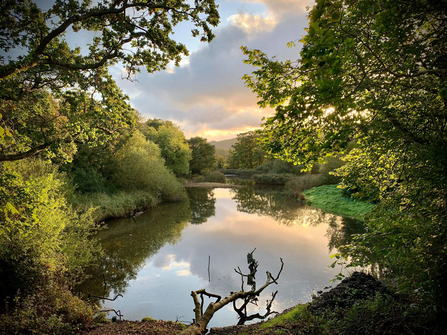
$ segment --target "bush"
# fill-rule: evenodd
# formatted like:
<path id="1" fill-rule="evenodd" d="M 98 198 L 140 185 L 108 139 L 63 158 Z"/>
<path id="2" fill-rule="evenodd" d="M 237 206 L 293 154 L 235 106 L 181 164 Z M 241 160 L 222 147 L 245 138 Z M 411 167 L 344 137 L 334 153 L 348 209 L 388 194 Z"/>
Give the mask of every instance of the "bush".
<path id="1" fill-rule="evenodd" d="M 264 164 L 257 167 L 256 170 L 263 173 L 278 174 L 289 174 L 300 175 L 304 173 L 302 171 L 301 173 L 302 166 L 300 165 L 295 165 L 292 163 L 284 161 L 279 159 L 275 159 L 267 162 Z"/>
<path id="2" fill-rule="evenodd" d="M 96 242 L 90 238 L 96 228 L 89 214 L 78 215 L 67 202 L 66 195 L 72 189 L 64 176 L 57 172 L 57 168 L 48 162 L 37 159 L 28 159 L 12 163 L 6 163 L 2 167 L 7 173 L 1 175 L 0 184 L 3 194 L 0 200 L 0 218 L 2 223 L 0 227 L 0 301 L 7 303 L 7 314 L 3 315 L 1 321 L 5 333 L 68 333 L 74 323 L 87 323 L 91 321 L 91 309 L 67 288 L 82 279 L 83 268 L 92 262 L 100 252 Z"/>
<path id="3" fill-rule="evenodd" d="M 294 193 L 300 193 L 306 190 L 322 185 L 321 177 L 320 175 L 304 174 L 306 175 L 299 176 L 289 180 L 285 185 L 286 189 L 291 192 Z"/>
<path id="4" fill-rule="evenodd" d="M 221 172 L 217 171 L 213 171 L 215 172 L 206 173 L 203 175 L 195 179 L 195 181 L 200 182 L 209 182 L 222 183 L 226 183 L 226 179 L 225 175 Z"/>
<path id="5" fill-rule="evenodd" d="M 339 184 L 341 181 L 341 177 L 340 177 L 333 175 L 333 172 L 345 164 L 344 161 L 339 158 L 335 157 L 327 157 L 324 164 L 320 166 L 321 180 L 321 185 Z"/>
<path id="6" fill-rule="evenodd" d="M 16 298 L 16 306 L 11 310 L 0 316 L 0 324 L 2 325 L 1 334 L 74 334 L 79 333 L 78 327 L 84 327 L 92 324 L 92 319 L 93 311 L 92 307 L 71 293 L 66 286 L 56 285 L 61 279 L 47 277 L 41 279 L 47 282 L 35 289 L 33 293 L 22 297 L 19 294 Z"/>
<path id="7" fill-rule="evenodd" d="M 285 185 L 286 183 L 287 182 L 295 177 L 295 175 L 289 174 L 274 174 L 271 173 L 267 174 L 262 174 L 254 175 L 253 178 L 256 184 L 260 184 L 279 185 Z"/>
<path id="8" fill-rule="evenodd" d="M 130 191 L 141 190 L 151 193 L 157 199 L 168 201 L 180 201 L 186 199 L 186 193 L 180 182 L 178 182 L 174 174 L 164 165 L 164 161 L 160 156 L 160 150 L 156 144 L 146 140 L 142 134 L 137 132 L 123 147 L 118 150 L 116 157 L 117 170 L 115 171 L 114 178 L 115 182 L 121 189 Z"/>

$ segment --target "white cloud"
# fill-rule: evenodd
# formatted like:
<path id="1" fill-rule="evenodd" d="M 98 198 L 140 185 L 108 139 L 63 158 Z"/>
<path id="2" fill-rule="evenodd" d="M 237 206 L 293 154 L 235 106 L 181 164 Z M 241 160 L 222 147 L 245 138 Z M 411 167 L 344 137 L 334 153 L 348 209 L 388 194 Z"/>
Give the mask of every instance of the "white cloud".
<path id="1" fill-rule="evenodd" d="M 315 4 L 315 0 L 241 0 L 241 2 L 256 3 L 261 3 L 265 5 L 268 9 L 269 14 L 273 15 L 275 18 L 279 19 L 285 16 L 296 15 L 294 16 L 306 13 L 306 7 L 309 6 L 310 8 Z"/>
<path id="2" fill-rule="evenodd" d="M 260 127 L 262 116 L 271 115 L 272 109 L 259 109 L 256 94 L 246 87 L 241 77 L 256 69 L 243 63 L 245 57 L 239 47 L 246 46 L 250 49 L 260 49 L 271 57 L 276 56 L 279 60 L 299 58 L 299 47 L 290 49 L 285 46 L 290 41 L 296 41 L 303 35 L 307 22 L 303 9 L 292 11 L 301 1 L 295 1 L 289 14 L 278 21 L 277 15 L 288 2 L 263 0 L 262 12 L 255 15 L 240 12 L 229 15 L 231 24 L 226 26 L 222 26 L 215 31 L 216 37 L 210 44 L 206 44 L 194 52 L 179 66 L 163 72 L 148 74 L 142 69 L 133 83 L 121 80 L 118 72 L 114 76 L 118 79 L 118 83 L 131 98 L 131 103 L 143 116 L 174 121 L 183 129 L 187 137 L 200 136 L 216 140 L 235 137 L 237 133 Z M 276 12 L 270 9 L 276 3 Z"/>
<path id="3" fill-rule="evenodd" d="M 251 35 L 251 34 L 266 31 L 271 31 L 276 25 L 278 21 L 274 18 L 269 16 L 265 17 L 261 15 L 245 14 L 235 14 L 230 16 L 227 20 L 231 22 L 235 26 L 240 28 L 244 30 Z"/>

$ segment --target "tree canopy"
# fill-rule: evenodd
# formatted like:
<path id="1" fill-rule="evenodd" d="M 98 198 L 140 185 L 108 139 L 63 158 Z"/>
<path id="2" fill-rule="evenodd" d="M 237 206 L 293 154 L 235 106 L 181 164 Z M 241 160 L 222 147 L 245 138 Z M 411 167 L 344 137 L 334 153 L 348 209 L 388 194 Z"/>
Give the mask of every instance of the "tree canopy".
<path id="1" fill-rule="evenodd" d="M 191 149 L 192 158 L 190 164 L 190 172 L 193 174 L 200 174 L 205 171 L 209 171 L 213 170 L 216 166 L 216 160 L 215 156 L 216 148 L 211 144 L 209 144 L 205 138 L 197 137 L 193 137 L 187 141 L 190 149 Z"/>
<path id="2" fill-rule="evenodd" d="M 183 132 L 180 128 L 171 121 L 166 121 L 159 119 L 148 119 L 145 123 L 140 125 L 141 130 L 148 140 L 152 141 L 160 147 L 161 155 L 165 161 L 166 166 L 177 176 L 186 176 L 189 172 L 189 164 L 191 160 L 191 152 Z"/>
<path id="3" fill-rule="evenodd" d="M 232 146 L 230 150 L 230 154 L 228 159 L 230 168 L 234 168 L 253 169 L 262 164 L 266 161 L 265 157 L 267 153 L 263 150 L 259 141 L 259 135 L 252 131 L 248 131 L 250 132 L 242 133 L 237 135 L 237 142 Z"/>
<path id="4" fill-rule="evenodd" d="M 355 147 L 347 157 L 347 164 L 338 171 L 343 178 L 342 184 L 356 196 L 371 200 L 379 204 L 367 222 L 369 230 L 344 250 L 361 265 L 380 260 L 381 266 L 396 278 L 403 288 L 409 290 L 417 288 L 420 295 L 443 303 L 437 289 L 444 286 L 447 275 L 445 243 L 447 232 L 446 200 L 447 196 L 447 119 L 446 103 L 447 95 L 447 67 L 446 58 L 447 29 L 446 1 L 416 0 L 393 1 L 385 0 L 341 0 L 331 1 L 319 0 L 309 12 L 307 34 L 301 39 L 302 45 L 298 60 L 278 61 L 257 50 L 242 49 L 247 57 L 245 62 L 259 68 L 251 74 L 244 76 L 246 84 L 258 94 L 260 106 L 273 106 L 277 113 L 264 121 L 263 138 L 264 148 L 273 155 L 308 166 L 327 155 L 346 154 L 349 142 Z"/>
<path id="5" fill-rule="evenodd" d="M 172 39 L 173 29 L 179 22 L 189 20 L 193 23 L 192 36 L 201 36 L 202 41 L 211 41 L 214 37 L 210 27 L 218 25 L 219 17 L 214 0 L 198 0 L 192 5 L 185 1 L 113 1 L 105 0 L 92 3 L 92 1 L 57 0 L 49 10 L 43 11 L 30 0 L 12 1 L 1 1 L 0 36 L 0 100 L 0 112 L 2 119 L 0 127 L 0 161 L 17 160 L 45 151 L 68 160 L 75 149 L 73 143 L 102 143 L 106 137 L 117 136 L 120 129 L 133 127 L 136 120 L 134 113 L 128 102 L 128 97 L 123 94 L 107 71 L 108 66 L 120 64 L 124 67 L 129 80 L 143 65 L 149 73 L 165 69 L 169 61 L 178 65 L 181 57 L 189 54 L 183 44 Z M 67 34 L 80 34 L 91 39 L 86 48 L 71 45 Z"/>

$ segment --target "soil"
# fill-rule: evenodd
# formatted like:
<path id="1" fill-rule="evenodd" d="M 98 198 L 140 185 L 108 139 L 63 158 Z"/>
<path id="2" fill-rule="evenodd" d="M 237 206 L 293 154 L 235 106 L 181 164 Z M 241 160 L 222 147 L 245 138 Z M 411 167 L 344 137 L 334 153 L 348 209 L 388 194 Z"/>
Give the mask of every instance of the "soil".
<path id="1" fill-rule="evenodd" d="M 176 334 L 183 329 L 181 324 L 171 321 L 155 320 L 147 322 L 133 321 L 118 321 L 97 325 L 80 333 L 82 335 L 144 335 L 167 335 Z"/>

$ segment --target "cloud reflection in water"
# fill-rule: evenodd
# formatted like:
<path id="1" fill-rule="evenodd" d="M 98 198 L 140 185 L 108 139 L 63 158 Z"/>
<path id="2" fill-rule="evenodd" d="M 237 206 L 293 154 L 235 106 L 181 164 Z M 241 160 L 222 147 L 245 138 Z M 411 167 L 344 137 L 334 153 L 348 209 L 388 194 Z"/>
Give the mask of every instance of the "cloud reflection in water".
<path id="1" fill-rule="evenodd" d="M 179 204 L 162 206 L 140 216 L 136 224 L 129 220 L 111 226 L 108 238 L 102 240 L 109 258 L 113 258 L 119 248 L 118 259 L 109 263 L 116 268 L 116 264 L 135 262 L 125 268 L 133 268 L 134 275 L 116 276 L 127 281 L 113 285 L 115 293 L 123 293 L 124 297 L 105 306 L 121 310 L 126 319 L 140 319 L 147 316 L 157 319 L 190 321 L 193 317 L 193 302 L 189 292 L 203 288 L 210 292 L 224 296 L 241 289 L 241 278 L 234 271 L 238 266 L 247 273 L 247 254 L 256 248 L 254 255 L 259 264 L 256 281 L 259 287 L 266 281 L 266 271 L 276 274 L 280 267 L 280 257 L 284 260 L 285 266 L 278 285 L 271 286 L 263 295 L 258 307 L 252 305 L 250 309 L 254 312 L 265 310 L 265 301 L 275 289 L 279 291 L 274 304 L 275 311 L 281 311 L 298 303 L 309 301 L 312 291 L 328 286 L 339 269 L 326 268 L 332 261 L 328 258 L 335 250 L 329 251 L 330 237 L 327 233 L 335 234 L 337 225 L 341 224 L 341 218 L 323 213 L 315 209 L 292 203 L 284 205 L 279 195 L 262 191 L 246 194 L 227 189 L 216 189 L 205 194 L 213 200 L 208 202 L 213 209 L 200 208 L 198 215 L 183 208 L 183 216 L 177 214 Z M 229 306 L 215 315 L 209 327 L 237 324 L 236 313 Z M 113 229 L 124 230 L 120 225 L 125 225 L 137 239 L 124 244 L 119 234 L 113 234 Z M 137 259 L 133 253 L 136 243 L 148 248 Z M 201 207 L 197 204 L 190 204 L 189 210 Z M 210 281 L 208 281 L 208 257 L 210 261 Z M 201 197 L 192 195 L 191 202 Z M 174 221 L 168 215 L 178 215 Z M 256 202 L 264 207 L 256 209 Z M 103 268 L 109 273 L 115 270 Z M 203 189 L 191 192 L 205 192 Z M 192 224 L 192 219 L 199 224 Z M 130 249 L 126 253 L 123 248 Z"/>

